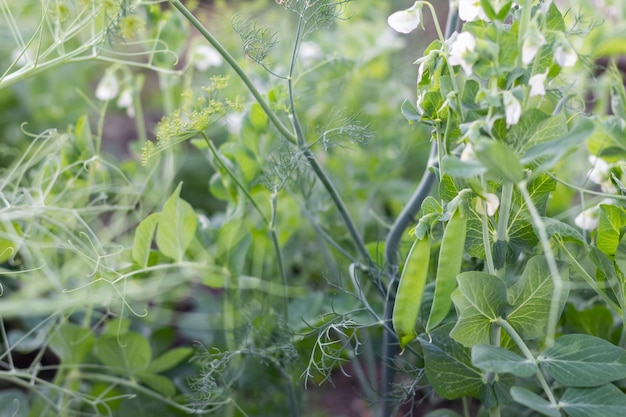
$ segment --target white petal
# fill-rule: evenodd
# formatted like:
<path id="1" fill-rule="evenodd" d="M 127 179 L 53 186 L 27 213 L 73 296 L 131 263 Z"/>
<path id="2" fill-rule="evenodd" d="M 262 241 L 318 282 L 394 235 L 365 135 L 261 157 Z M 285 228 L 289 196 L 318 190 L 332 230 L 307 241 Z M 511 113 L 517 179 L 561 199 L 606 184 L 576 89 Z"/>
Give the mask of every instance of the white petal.
<path id="1" fill-rule="evenodd" d="M 489 21 L 480 3 L 480 0 L 460 0 L 459 3 L 459 11 L 458 9 L 460 19 L 469 22 L 474 21 L 479 19 Z"/>
<path id="2" fill-rule="evenodd" d="M 460 159 L 462 161 L 474 161 L 476 160 L 476 156 L 473 147 L 471 143 L 467 143 L 461 154 Z"/>
<path id="3" fill-rule="evenodd" d="M 469 54 L 475 50 L 476 44 L 476 40 L 472 34 L 468 32 L 462 32 L 456 36 L 450 48 L 450 52 L 449 63 L 452 65 L 461 65 L 464 71 L 468 76 L 472 74 L 472 70 L 473 62 L 471 62 L 467 59 Z"/>
<path id="4" fill-rule="evenodd" d="M 415 1 L 415 4 L 409 9 L 398 11 L 390 15 L 387 20 L 389 26 L 398 32 L 408 34 L 418 27 L 421 21 L 421 11 L 422 5 Z"/>
<path id="5" fill-rule="evenodd" d="M 594 207 L 584 211 L 577 216 L 574 221 L 577 226 L 584 230 L 593 230 L 597 228 L 599 224 L 599 207 Z"/>
<path id="6" fill-rule="evenodd" d="M 610 167 L 608 163 L 602 159 L 591 155 L 588 159 L 592 166 L 588 173 L 588 176 L 590 180 L 597 184 L 603 184 L 607 180 L 610 169 Z"/>
<path id="7" fill-rule="evenodd" d="M 487 213 L 489 216 L 493 216 L 499 207 L 499 200 L 498 196 L 492 193 L 487 193 L 484 197 L 486 198 L 487 208 Z"/>
<path id="8" fill-rule="evenodd" d="M 518 123 L 521 116 L 522 109 L 521 104 L 510 91 L 505 91 L 503 94 L 503 103 L 505 107 L 505 114 L 506 122 L 508 126 L 514 125 Z"/>
<path id="9" fill-rule="evenodd" d="M 524 65 L 530 64 L 534 58 L 541 47 L 547 43 L 545 38 L 535 23 L 532 23 L 525 37 L 522 47 L 522 61 Z"/>
<path id="10" fill-rule="evenodd" d="M 561 45 L 556 48 L 554 57 L 559 66 L 564 67 L 570 67 L 575 65 L 578 59 L 576 52 L 569 46 L 563 46 Z"/>
<path id="11" fill-rule="evenodd" d="M 529 80 L 529 84 L 530 88 L 529 96 L 536 96 L 538 95 L 543 97 L 546 93 L 545 87 L 545 83 L 547 78 L 548 71 L 546 69 L 546 72 L 541 74 L 536 74 L 532 76 Z"/>
<path id="12" fill-rule="evenodd" d="M 111 100 L 117 96 L 119 91 L 119 84 L 114 72 L 108 70 L 100 81 L 96 89 L 95 94 L 96 98 L 100 100 L 105 101 Z"/>

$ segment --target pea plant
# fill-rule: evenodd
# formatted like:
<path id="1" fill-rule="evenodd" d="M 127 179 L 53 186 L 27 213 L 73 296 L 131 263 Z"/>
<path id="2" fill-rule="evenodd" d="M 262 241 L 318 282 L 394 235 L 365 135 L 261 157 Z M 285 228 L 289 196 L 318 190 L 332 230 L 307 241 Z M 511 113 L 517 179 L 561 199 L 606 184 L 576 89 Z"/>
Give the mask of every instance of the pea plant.
<path id="1" fill-rule="evenodd" d="M 70 116 L 62 129 L 14 129 L 2 118 L 0 127 L 9 145 L 29 137 L 27 146 L 2 145 L 1 161 L 8 161 L 0 177 L 0 341 L 0 411 L 13 416 L 259 415 L 334 416 L 315 404 L 342 400 L 326 387 L 347 376 L 355 383 L 350 392 L 361 399 L 360 416 L 621 416 L 626 405 L 626 237 L 625 182 L 626 91 L 619 61 L 626 11 L 620 2 L 606 2 L 606 17 L 582 2 L 570 5 L 544 0 L 451 0 L 443 28 L 438 6 L 422 0 L 391 14 L 387 2 L 338 0 L 251 1 L 236 14 L 228 2 L 136 1 L 123 0 L 47 1 L 16 5 L 0 0 L 8 43 L 0 45 L 5 64 L 0 71 L 0 103 L 17 101 L 20 89 L 65 82 L 56 72 L 73 68 L 78 92 L 58 92 Z M 112 156 L 110 130 L 121 113 L 135 133 L 125 151 Z M 394 65 L 393 57 L 408 44 L 414 66 Z M 63 114 L 51 111 L 34 125 L 58 123 Z M 409 89 L 396 79 L 415 72 L 418 80 Z M 430 44 L 419 37 L 401 39 L 421 27 Z"/>

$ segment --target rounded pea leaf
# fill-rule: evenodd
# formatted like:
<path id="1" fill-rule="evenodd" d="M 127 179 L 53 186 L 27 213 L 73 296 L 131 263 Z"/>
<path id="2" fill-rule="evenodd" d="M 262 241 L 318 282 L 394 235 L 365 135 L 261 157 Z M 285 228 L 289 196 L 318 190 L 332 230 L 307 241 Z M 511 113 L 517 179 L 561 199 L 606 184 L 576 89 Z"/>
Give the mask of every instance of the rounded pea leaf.
<path id="1" fill-rule="evenodd" d="M 149 341 L 139 333 L 129 332 L 119 336 L 111 335 L 103 336 L 96 342 L 96 355 L 101 362 L 111 368 L 121 370 L 126 370 L 132 372 L 142 371 L 146 369 L 150 363 L 151 359 L 151 347 Z"/>
<path id="2" fill-rule="evenodd" d="M 568 388 L 564 393 L 559 402 L 559 406 L 571 417 L 623 417 L 626 409 L 626 395 L 618 388 L 612 384 L 607 384 L 599 387 L 589 388 Z"/>
<path id="3" fill-rule="evenodd" d="M 538 360 L 547 373 L 563 385 L 574 387 L 592 387 L 606 384 L 610 382 L 626 378 L 626 350 L 614 345 L 603 339 L 594 336 L 582 334 L 570 334 L 561 337 L 551 346 L 545 350 L 539 355 Z"/>
<path id="4" fill-rule="evenodd" d="M 177 261 L 181 261 L 185 252 L 195 236 L 197 222 L 195 213 L 191 205 L 179 197 L 182 186 L 182 182 L 166 202 L 158 219 L 158 226 L 156 236 L 156 242 L 159 249 L 164 255 Z"/>
<path id="5" fill-rule="evenodd" d="M 534 362 L 522 357 L 511 351 L 502 348 L 484 344 L 479 344 L 472 347 L 472 363 L 482 370 L 488 372 L 499 373 L 509 373 L 521 377 L 527 377 L 532 375 L 537 371 L 537 367 Z"/>
<path id="6" fill-rule="evenodd" d="M 557 407 L 538 395 L 522 387 L 515 386 L 511 388 L 510 392 L 514 401 L 540 413 L 545 416 L 554 417 L 560 417 L 562 416 Z"/>
<path id="7" fill-rule="evenodd" d="M 399 284 L 393 311 L 392 321 L 402 349 L 417 336 L 415 326 L 420 309 L 423 294 L 429 266 L 430 250 L 430 244 L 428 234 L 424 238 L 419 240 L 415 240 L 408 254 L 402 273 Z"/>

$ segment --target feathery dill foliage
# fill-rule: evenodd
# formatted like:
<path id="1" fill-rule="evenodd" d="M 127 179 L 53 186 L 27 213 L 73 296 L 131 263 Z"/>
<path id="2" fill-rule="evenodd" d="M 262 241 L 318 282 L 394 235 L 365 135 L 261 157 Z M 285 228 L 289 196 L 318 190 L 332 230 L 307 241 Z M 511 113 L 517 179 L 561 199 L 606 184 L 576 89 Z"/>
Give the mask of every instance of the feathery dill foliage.
<path id="1" fill-rule="evenodd" d="M 326 125 L 323 129 L 319 129 L 320 133 L 316 143 L 321 143 L 326 151 L 331 147 L 336 146 L 342 146 L 341 142 L 347 140 L 352 143 L 365 144 L 375 135 L 369 128 L 369 125 L 364 123 L 358 119 L 358 115 L 354 114 L 349 116 L 344 116 L 344 112 L 333 112 L 334 116 Z"/>
<path id="2" fill-rule="evenodd" d="M 196 353 L 190 361 L 199 367 L 198 375 L 189 379 L 190 397 L 190 406 L 201 409 L 213 406 L 217 407 L 223 404 L 237 387 L 239 381 L 243 375 L 241 371 L 241 360 L 247 358 L 254 358 L 265 366 L 278 369 L 282 372 L 296 362 L 299 356 L 297 350 L 289 340 L 291 333 L 284 322 L 275 315 L 270 313 L 264 316 L 248 317 L 249 322 L 240 335 L 244 343 L 236 350 L 223 351 L 216 348 L 208 348 L 199 344 L 196 345 Z"/>
<path id="3" fill-rule="evenodd" d="M 260 65 L 267 66 L 266 60 L 271 49 L 278 41 L 276 32 L 271 33 L 268 28 L 262 27 L 256 22 L 248 18 L 244 18 L 237 14 L 232 20 L 233 29 L 239 34 L 242 40 L 244 53 L 250 59 Z"/>
<path id="4" fill-rule="evenodd" d="M 182 93 L 183 101 L 182 107 L 173 111 L 170 115 L 166 116 L 156 125 L 156 143 L 147 140 L 142 149 L 141 163 L 145 166 L 151 157 L 169 147 L 185 140 L 190 139 L 200 134 L 210 126 L 230 111 L 243 111 L 243 105 L 239 97 L 232 98 L 221 98 L 221 92 L 228 87 L 229 76 L 214 76 L 210 78 L 211 83 L 207 86 L 200 88 L 200 93 L 189 89 Z"/>
<path id="5" fill-rule="evenodd" d="M 304 27 L 303 33 L 309 33 L 327 27 L 342 16 L 345 10 L 345 6 L 353 0 L 288 0 L 280 2 L 285 8 L 295 13 L 303 19 Z"/>

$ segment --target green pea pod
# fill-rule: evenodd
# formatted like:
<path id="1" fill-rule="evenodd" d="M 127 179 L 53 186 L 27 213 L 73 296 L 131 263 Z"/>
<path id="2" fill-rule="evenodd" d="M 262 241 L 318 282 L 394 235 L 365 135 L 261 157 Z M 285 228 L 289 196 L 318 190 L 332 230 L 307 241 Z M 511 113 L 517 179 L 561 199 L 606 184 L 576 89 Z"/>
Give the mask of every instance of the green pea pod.
<path id="1" fill-rule="evenodd" d="M 409 252 L 401 275 L 393 311 L 392 321 L 402 349 L 417 336 L 415 326 L 420 308 L 428 271 L 430 254 L 430 243 L 427 233 L 423 239 L 416 239 Z"/>
<path id="2" fill-rule="evenodd" d="M 467 217 L 462 207 L 458 207 L 453 214 L 446 226 L 442 240 L 440 249 L 433 302 L 431 308 L 429 319 L 426 326 L 426 331 L 429 332 L 440 324 L 448 314 L 452 305 L 451 295 L 457 285 L 456 277 L 460 273 L 461 269 L 466 237 L 467 221 Z"/>

